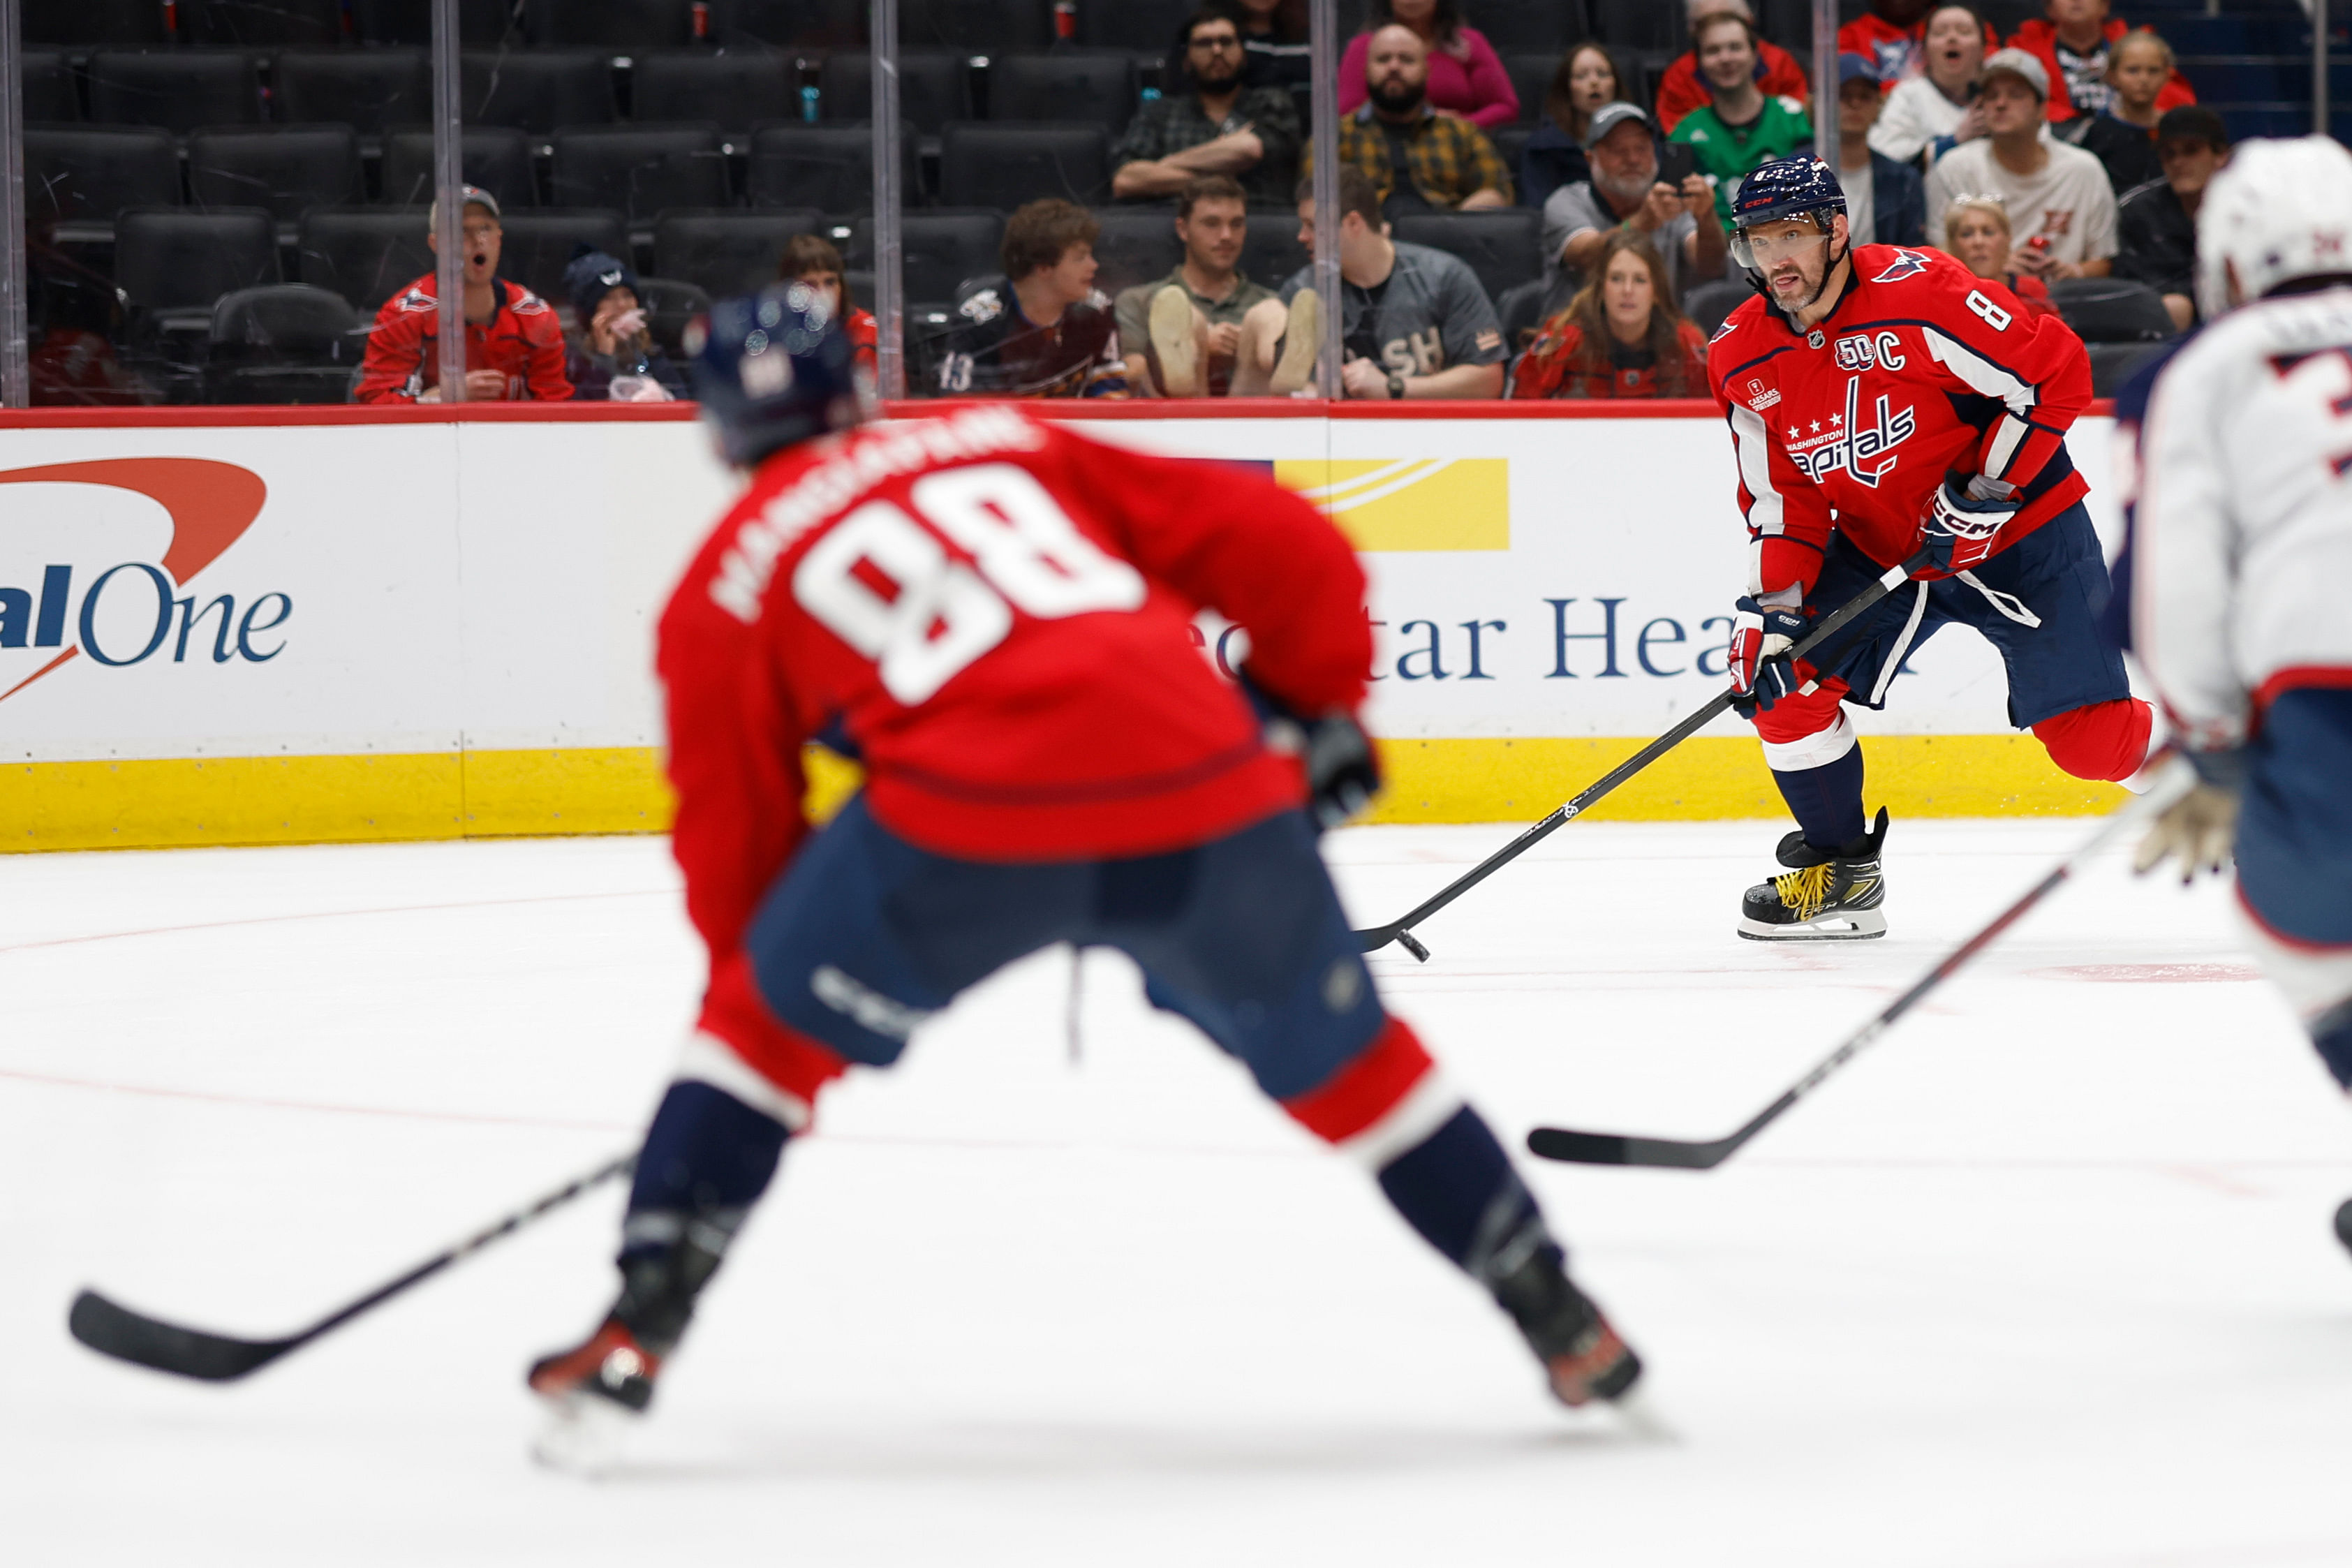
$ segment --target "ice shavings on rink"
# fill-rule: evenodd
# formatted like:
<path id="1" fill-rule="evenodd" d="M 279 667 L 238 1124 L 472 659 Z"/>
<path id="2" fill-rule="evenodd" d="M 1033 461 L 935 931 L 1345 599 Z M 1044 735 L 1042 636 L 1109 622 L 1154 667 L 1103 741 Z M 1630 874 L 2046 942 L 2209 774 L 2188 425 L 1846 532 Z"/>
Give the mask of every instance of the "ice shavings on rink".
<path id="1" fill-rule="evenodd" d="M 1824 1568 L 2286 1568 L 2352 1562 L 2352 1268 L 2327 1221 L 2352 1184 L 2352 1112 L 2232 937 L 2224 891 L 2135 884 L 2111 858 L 1729 1165 L 1709 1175 L 1528 1165 L 1587 1283 L 1646 1356 L 1671 1443 L 1555 1410 L 1503 1318 L 1403 1228 L 1349 1163 L 1321 1152 L 1185 1026 L 1149 1015 L 1123 960 L 1086 960 L 1077 1066 L 1070 1062 L 1068 955 L 1045 953 L 987 985 L 919 1036 L 904 1068 L 838 1089 L 715 1288 L 628 1466 L 596 1488 L 532 1470 L 524 1363 L 583 1330 L 610 1296 L 611 1191 L 237 1387 L 205 1388 L 100 1362 L 63 1333 L 74 1288 L 230 1332 L 281 1332 L 633 1140 L 694 1003 L 698 960 L 660 840 L 604 839 L 0 859 L 0 1173 L 6 1180 L 5 1330 L 16 1373 L 0 1413 L 0 1487 L 10 1564 L 1280 1563 L 1786 1563 Z M 1727 1131 L 2036 875 L 2087 824 L 1896 822 L 1888 847 L 1890 937 L 1833 947 L 1760 947 L 1731 934 L 1739 889 L 1765 871 L 1780 824 L 1576 825 L 1421 930 L 1435 961 L 1375 957 L 1383 987 L 1510 1140 L 1538 1121 L 1691 1137 Z M 1393 918 L 1509 834 L 1485 827 L 1358 829 L 1328 847 L 1359 923 Z"/>

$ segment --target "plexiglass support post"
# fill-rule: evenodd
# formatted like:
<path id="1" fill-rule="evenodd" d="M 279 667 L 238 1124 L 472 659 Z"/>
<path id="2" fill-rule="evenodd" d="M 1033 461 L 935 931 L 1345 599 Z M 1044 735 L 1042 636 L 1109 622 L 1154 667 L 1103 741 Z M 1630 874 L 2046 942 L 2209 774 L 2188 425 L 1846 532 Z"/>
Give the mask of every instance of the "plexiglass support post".
<path id="1" fill-rule="evenodd" d="M 1323 398 L 1342 396 L 1340 375 L 1343 337 L 1339 206 L 1339 172 L 1338 93 L 1339 39 L 1337 0 L 1310 0 L 1312 195 L 1315 241 L 1311 275 L 1322 309 L 1322 346 L 1318 359 L 1318 387 Z"/>
<path id="2" fill-rule="evenodd" d="M 27 407 L 30 399 L 26 224 L 24 182 L 22 72 L 19 0 L 0 0 L 0 234 L 5 234 L 5 265 L 0 265 L 0 405 L 15 408 Z"/>
<path id="3" fill-rule="evenodd" d="M 464 210 L 458 199 L 463 184 L 463 126 L 458 0 L 433 0 L 432 68 L 436 186 L 435 207 L 439 222 L 436 258 L 436 284 L 438 305 L 437 339 L 440 396 L 445 403 L 461 402 L 465 399 L 466 341 L 464 309 Z"/>
<path id="4" fill-rule="evenodd" d="M 872 0 L 870 14 L 872 78 L 874 289 L 877 331 L 877 394 L 889 399 L 907 396 L 900 185 L 903 155 L 899 107 L 898 0 Z"/>

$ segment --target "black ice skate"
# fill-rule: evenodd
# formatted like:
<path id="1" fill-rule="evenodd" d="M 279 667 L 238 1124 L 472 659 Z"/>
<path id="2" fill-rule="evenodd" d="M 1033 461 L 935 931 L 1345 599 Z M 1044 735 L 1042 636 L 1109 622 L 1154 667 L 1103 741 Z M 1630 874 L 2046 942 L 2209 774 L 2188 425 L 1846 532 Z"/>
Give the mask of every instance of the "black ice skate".
<path id="1" fill-rule="evenodd" d="M 1832 853 L 1814 848 L 1797 832 L 1782 838 L 1776 858 L 1791 870 L 1748 889 L 1744 895 L 1738 935 L 1756 941 L 1833 941 L 1883 937 L 1887 927 L 1880 908 L 1885 896 L 1879 856 L 1888 826 L 1887 813 L 1882 808 L 1870 833 Z"/>
<path id="2" fill-rule="evenodd" d="M 623 1289 L 609 1314 L 583 1344 L 542 1357 L 529 1369 L 528 1384 L 549 1405 L 549 1420 L 532 1451 L 542 1464 L 583 1474 L 599 1475 L 616 1462 L 625 1431 L 648 1409 L 663 1362 L 673 1352 L 691 1318 L 696 1297 L 718 1267 L 719 1253 L 698 1244 L 690 1237 L 659 1248 L 634 1252 L 622 1258 Z"/>
<path id="3" fill-rule="evenodd" d="M 2352 1199 L 2347 1199 L 2336 1212 L 2334 1222 L 2336 1233 L 2339 1240 L 2348 1250 L 2352 1250 Z"/>
<path id="4" fill-rule="evenodd" d="M 1546 1371 L 1551 1391 L 1563 1404 L 1579 1407 L 1595 1399 L 1615 1402 L 1627 1395 L 1642 1374 L 1642 1363 L 1593 1303 L 1565 1275 L 1562 1254 L 1548 1243 L 1535 1249 L 1520 1266 L 1491 1283 L 1496 1299 L 1513 1318 Z"/>

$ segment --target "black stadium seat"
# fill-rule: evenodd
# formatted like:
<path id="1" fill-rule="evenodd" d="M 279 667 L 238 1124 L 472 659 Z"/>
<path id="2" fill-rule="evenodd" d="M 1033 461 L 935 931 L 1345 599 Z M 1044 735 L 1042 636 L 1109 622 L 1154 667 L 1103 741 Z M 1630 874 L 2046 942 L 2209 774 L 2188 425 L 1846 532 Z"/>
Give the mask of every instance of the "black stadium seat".
<path id="1" fill-rule="evenodd" d="M 361 311 L 372 315 L 392 294 L 434 268 L 435 258 L 426 243 L 428 211 L 425 206 L 312 211 L 301 222 L 297 247 L 299 281 L 335 291 Z"/>
<path id="2" fill-rule="evenodd" d="M 995 207 L 1009 211 L 1038 198 L 1057 197 L 1084 205 L 1106 198 L 1109 185 L 1108 137 L 1100 125 L 963 121 L 949 123 L 942 132 L 940 190 L 943 205 Z"/>
<path id="3" fill-rule="evenodd" d="M 693 51 L 649 52 L 635 56 L 632 78 L 633 117 L 639 121 L 671 122 L 712 120 L 739 139 L 763 122 L 800 118 L 798 68 L 790 56 L 756 49 L 713 55 Z"/>
<path id="4" fill-rule="evenodd" d="M 1391 226 L 1392 237 L 1399 241 L 1423 245 L 1453 254 L 1471 267 L 1492 301 L 1517 286 L 1541 277 L 1540 247 L 1541 215 L 1533 209 L 1515 207 L 1480 211 L 1417 213 L 1398 216 Z"/>
<path id="5" fill-rule="evenodd" d="M 1501 61 L 1519 100 L 1521 124 L 1539 123 L 1545 117 L 1544 100 L 1563 50 L 1541 53 L 1517 53 L 1501 55 Z"/>
<path id="6" fill-rule="evenodd" d="M 1175 236 L 1173 205 L 1098 207 L 1093 214 L 1102 230 L 1092 249 L 1099 267 L 1095 286 L 1107 294 L 1164 277 L 1183 259 L 1183 247 Z"/>
<path id="7" fill-rule="evenodd" d="M 728 48 L 762 45 L 778 47 L 863 48 L 869 43 L 866 0 L 735 0 L 714 16 L 714 33 Z"/>
<path id="8" fill-rule="evenodd" d="M 357 137 L 348 125 L 311 125 L 294 127 L 236 127 L 202 129 L 190 134 L 187 145 L 190 188 L 194 205 L 209 210 L 236 207 L 259 207 L 269 211 L 278 225 L 280 243 L 294 244 L 298 219 L 310 208 L 358 204 L 365 196 Z"/>
<path id="9" fill-rule="evenodd" d="M 20 0 L 19 16 L 23 42 L 28 45 L 100 46 L 116 47 L 160 47 L 170 43 L 163 9 L 155 0 Z"/>
<path id="10" fill-rule="evenodd" d="M 971 118 L 970 71 L 965 57 L 945 51 L 908 49 L 900 56 L 900 115 L 928 135 L 938 135 L 946 121 Z M 826 56 L 820 69 L 820 116 L 827 122 L 866 121 L 871 118 L 871 56 L 862 51 L 838 51 Z"/>
<path id="11" fill-rule="evenodd" d="M 2164 351 L 2161 344 L 2140 342 L 2093 342 L 2085 345 L 2092 371 L 2094 397 L 2113 397 L 2147 359 Z"/>
<path id="12" fill-rule="evenodd" d="M 397 47 L 362 50 L 289 50 L 276 57 L 272 92 L 278 117 L 289 122 L 332 121 L 349 124 L 362 137 L 380 137 L 394 126 L 428 122 L 432 116 L 432 86 L 427 55 L 422 49 Z"/>
<path id="13" fill-rule="evenodd" d="M 198 126 L 259 123 L 263 119 L 260 79 L 256 57 L 237 51 L 147 53 L 104 50 L 90 56 L 89 76 L 91 121 L 104 123 L 155 126 L 183 134 Z"/>
<path id="14" fill-rule="evenodd" d="M 1045 48 L 1054 42 L 1051 0 L 901 0 L 899 21 L 901 47 L 945 47 L 989 55 L 1011 50 Z"/>
<path id="15" fill-rule="evenodd" d="M 2062 279 L 2050 284 L 2050 293 L 2063 319 L 2088 343 L 2158 342 L 2174 335 L 2175 327 L 2158 292 L 2146 285 L 2118 278 Z"/>
<path id="16" fill-rule="evenodd" d="M 226 294 L 214 305 L 205 363 L 205 401 L 214 404 L 331 404 L 344 402 L 364 353 L 367 329 L 349 302 L 332 291 L 298 283 L 264 286 Z"/>
<path id="17" fill-rule="evenodd" d="M 1312 254 L 1297 240 L 1301 226 L 1296 210 L 1288 207 L 1255 206 L 1250 209 L 1239 268 L 1250 280 L 1277 290 L 1292 275 L 1310 263 Z"/>
<path id="18" fill-rule="evenodd" d="M 1681 5 L 1661 0 L 1591 0 L 1592 34 L 1603 42 L 1646 54 L 1678 53 L 1689 47 L 1685 9 Z"/>
<path id="19" fill-rule="evenodd" d="M 489 192 L 508 213 L 539 205 L 529 138 L 521 130 L 503 127 L 467 125 L 463 132 L 462 173 L 464 181 Z M 432 131 L 410 128 L 393 132 L 384 138 L 382 169 L 382 200 L 389 205 L 430 206 L 436 184 Z"/>
<path id="20" fill-rule="evenodd" d="M 795 235 L 824 232 L 826 219 L 818 209 L 665 211 L 656 219 L 653 231 L 654 270 L 661 276 L 691 283 L 718 299 L 751 292 L 776 280 L 784 243 Z"/>
<path id="21" fill-rule="evenodd" d="M 1089 47 L 1110 47 L 1158 54 L 1170 48 L 1183 20 L 1197 7 L 1197 0 L 1118 0 L 1110 4 L 1081 5 L 1078 16 L 1079 40 Z"/>
<path id="22" fill-rule="evenodd" d="M 1497 52 L 1551 50 L 1555 55 L 1574 40 L 1593 35 L 1586 15 L 1585 0 L 1476 0 L 1469 18 Z M 1679 22 L 1681 0 L 1637 0 L 1658 10 L 1673 12 Z"/>
<path id="23" fill-rule="evenodd" d="M 553 46 L 590 46 L 611 50 L 685 47 L 693 41 L 693 0 L 560 0 L 530 6 L 530 23 L 540 44 Z"/>
<path id="24" fill-rule="evenodd" d="M 992 58 L 987 79 L 989 119 L 993 121 L 1079 121 L 1101 124 L 1116 138 L 1136 111 L 1139 100 L 1139 79 L 1133 55 L 1124 52 L 1005 54 Z"/>
<path id="25" fill-rule="evenodd" d="M 512 126 L 544 137 L 559 127 L 610 123 L 616 116 L 610 57 L 593 48 L 532 51 L 467 49 L 461 61 L 463 116 L 467 123 Z"/>
<path id="26" fill-rule="evenodd" d="M 182 201 L 178 153 L 172 135 L 153 128 L 35 126 L 26 128 L 24 138 L 25 196 L 28 225 L 36 230 L 51 228 L 57 239 L 68 243 L 110 242 L 115 215 L 125 207 L 176 205 Z"/>
<path id="27" fill-rule="evenodd" d="M 42 123 L 60 124 L 79 121 L 83 118 L 77 84 L 65 55 L 57 51 L 26 51 L 21 57 L 22 120 L 28 124 Z"/>
<path id="28" fill-rule="evenodd" d="M 198 212 L 171 207 L 132 207 L 117 216 L 114 279 L 132 308 L 170 333 L 196 329 L 208 331 L 214 305 L 226 293 L 279 281 L 278 251 L 272 216 L 262 209 L 227 209 Z"/>
<path id="29" fill-rule="evenodd" d="M 352 16 L 359 37 L 368 44 L 428 46 L 432 43 L 433 0 L 352 0 Z M 458 0 L 460 42 L 470 47 L 520 43 L 514 0 Z"/>
<path id="30" fill-rule="evenodd" d="M 179 28 L 185 42 L 201 45 L 269 48 L 335 47 L 342 41 L 342 0 L 178 0 Z"/>
<path id="31" fill-rule="evenodd" d="M 845 124 L 787 124 L 764 126 L 754 133 L 747 173 L 747 199 L 756 208 L 813 206 L 833 213 L 871 210 L 874 167 L 870 128 L 863 123 Z M 916 135 L 913 125 L 902 122 L 902 203 L 912 204 L 918 191 Z"/>
<path id="32" fill-rule="evenodd" d="M 664 207 L 717 207 L 730 205 L 730 195 L 719 126 L 708 123 L 663 126 L 638 125 L 562 130 L 554 135 L 551 193 L 554 206 L 614 207 L 625 212 L 633 222 L 644 223 Z"/>
<path id="33" fill-rule="evenodd" d="M 506 216 L 499 275 L 518 282 L 554 304 L 568 304 L 562 275 L 579 245 L 625 258 L 631 256 L 628 225 L 623 214 L 614 209 L 548 209 Z"/>
<path id="34" fill-rule="evenodd" d="M 993 210 L 957 212 L 933 210 L 906 213 L 902 220 L 904 297 L 909 303 L 946 301 L 952 298 L 962 282 L 1002 271 L 1000 251 L 1003 227 L 1003 215 Z M 855 219 L 845 258 L 852 268 L 870 268 L 873 261 L 872 218 Z"/>

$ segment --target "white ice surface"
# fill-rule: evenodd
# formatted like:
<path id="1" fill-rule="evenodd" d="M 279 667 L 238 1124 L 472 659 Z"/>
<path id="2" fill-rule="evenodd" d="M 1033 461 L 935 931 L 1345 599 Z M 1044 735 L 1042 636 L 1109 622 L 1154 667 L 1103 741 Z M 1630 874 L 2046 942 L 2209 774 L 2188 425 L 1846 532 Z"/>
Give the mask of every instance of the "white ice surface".
<path id="1" fill-rule="evenodd" d="M 1316 1149 L 1184 1026 L 1149 1016 L 1123 960 L 1087 960 L 1080 1067 L 1068 1060 L 1069 958 L 1045 953 L 986 985 L 919 1038 L 904 1068 L 838 1089 L 721 1276 L 626 1468 L 593 1487 L 531 1468 L 524 1363 L 584 1330 L 606 1303 L 616 1194 L 608 1191 L 239 1386 L 185 1384 L 92 1357 L 63 1332 L 70 1292 L 93 1282 L 134 1305 L 234 1332 L 280 1332 L 634 1139 L 692 1005 L 698 962 L 657 839 L 5 858 L 0 880 L 0 1562 L 16 1565 L 1326 1563 L 1806 1564 L 1806 1568 L 2288 1568 L 2352 1562 L 2352 1271 L 2328 1225 L 2352 1182 L 2352 1114 L 2233 937 L 2225 894 L 2137 884 L 2106 863 L 1730 1164 L 1708 1175 L 1526 1164 L 1586 1280 L 1647 1357 L 1671 1443 L 1553 1409 L 1506 1322 L 1394 1219 L 1359 1170 Z M 1736 941 L 1730 913 L 1781 826 L 1576 826 L 1423 931 L 1436 961 L 1377 958 L 1381 983 L 1513 1143 L 1538 1121 L 1702 1136 L 1733 1126 L 2034 876 L 2084 823 L 1897 823 L 1889 847 L 1892 935 L 1881 942 L 1787 950 Z M 1329 852 L 1360 920 L 1391 918 L 1508 831 L 1387 828 L 1339 835 Z"/>

